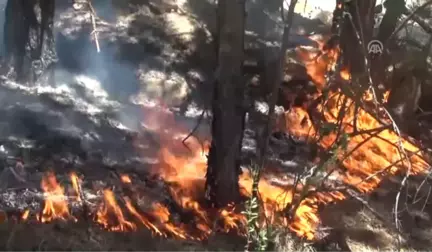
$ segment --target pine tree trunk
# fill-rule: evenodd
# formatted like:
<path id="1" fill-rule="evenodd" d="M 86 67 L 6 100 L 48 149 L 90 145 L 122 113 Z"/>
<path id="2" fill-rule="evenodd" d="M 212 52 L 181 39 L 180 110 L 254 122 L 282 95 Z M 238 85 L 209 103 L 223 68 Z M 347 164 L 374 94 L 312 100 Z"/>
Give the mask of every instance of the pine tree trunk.
<path id="1" fill-rule="evenodd" d="M 242 72 L 244 45 L 245 0 L 218 0 L 218 26 L 219 30 L 218 39 L 218 62 L 217 83 L 214 84 L 214 88 L 212 109 L 213 113 L 212 130 L 212 142 L 208 159 L 208 168 L 206 176 L 206 197 L 213 206 L 220 207 L 239 200 L 240 196 L 238 181 L 238 177 L 240 172 L 240 154 L 244 128 L 245 110 L 243 105 L 244 95 L 244 84 Z"/>
<path id="2" fill-rule="evenodd" d="M 8 0 L 6 5 L 5 12 L 4 33 L 4 37 L 5 63 L 9 66 L 14 68 L 14 71 L 18 80 L 23 78 L 24 72 L 23 68 L 26 52 L 26 45 L 29 40 L 29 33 L 30 27 L 36 19 L 36 17 L 32 18 L 30 14 L 35 1 L 13 0 Z"/>
<path id="3" fill-rule="evenodd" d="M 8 67 L 12 67 L 16 80 L 25 82 L 30 80 L 32 71 L 32 64 L 34 60 L 38 60 L 42 57 L 44 49 L 43 44 L 46 37 L 53 41 L 52 32 L 55 0 L 8 0 L 5 10 L 4 37 L 5 62 Z M 35 11 L 35 4 L 39 4 L 40 10 L 40 14 Z M 41 22 L 36 18 L 40 15 Z M 47 50 L 53 50 L 53 48 L 47 48 Z"/>

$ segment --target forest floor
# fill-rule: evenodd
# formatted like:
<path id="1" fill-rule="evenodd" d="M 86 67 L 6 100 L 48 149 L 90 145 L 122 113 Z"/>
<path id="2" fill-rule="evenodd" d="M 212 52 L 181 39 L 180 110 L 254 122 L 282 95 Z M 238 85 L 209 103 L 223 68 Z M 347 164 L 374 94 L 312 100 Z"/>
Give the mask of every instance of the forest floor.
<path id="1" fill-rule="evenodd" d="M 242 251 L 244 242 L 229 235 L 220 234 L 210 238 L 204 242 L 168 239 L 160 237 L 154 237 L 149 231 L 144 229 L 136 232 L 118 233 L 107 231 L 87 223 L 80 222 L 69 224 L 58 224 L 54 223 L 44 224 L 27 224 L 1 225 L 0 232 L 2 235 L 0 242 L 2 250 L 17 251 L 119 251 Z"/>

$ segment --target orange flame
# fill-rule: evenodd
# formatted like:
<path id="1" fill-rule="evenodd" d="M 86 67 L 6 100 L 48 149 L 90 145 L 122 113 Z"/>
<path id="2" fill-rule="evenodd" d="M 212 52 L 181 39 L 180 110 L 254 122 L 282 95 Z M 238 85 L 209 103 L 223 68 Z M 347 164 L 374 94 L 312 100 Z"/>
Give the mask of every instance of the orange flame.
<path id="1" fill-rule="evenodd" d="M 339 151 L 338 156 L 340 160 L 344 158 L 342 162 L 347 171 L 343 172 L 338 170 L 336 174 L 339 179 L 365 193 L 370 192 L 376 188 L 386 174 L 394 174 L 400 171 L 406 171 L 406 162 L 397 162 L 401 157 L 399 153 L 398 144 L 400 137 L 390 129 L 379 131 L 375 136 L 364 142 L 369 137 L 371 133 L 351 135 L 348 139 L 348 149 Z M 340 93 L 330 93 L 329 99 L 324 107 L 320 105 L 318 108 L 324 115 L 326 121 L 334 124 L 338 123 L 337 116 L 343 109 L 345 113 L 341 127 L 344 134 L 354 134 L 354 128 L 359 132 L 378 129 L 384 125 L 367 112 L 361 109 L 355 115 L 353 101 Z M 313 239 L 315 228 L 319 222 L 318 213 L 313 206 L 319 203 L 326 203 L 337 200 L 343 200 L 345 196 L 339 193 L 333 193 L 319 194 L 303 201 L 296 213 L 297 220 L 290 226 L 296 233 L 309 239 Z M 320 89 L 325 85 L 325 73 L 336 61 L 339 51 L 333 51 L 325 52 L 318 57 L 311 57 L 317 53 L 299 49 L 299 57 L 303 60 L 308 73 Z M 290 126 L 285 130 L 294 135 L 303 137 L 317 135 L 307 112 L 302 108 L 295 108 L 285 113 L 286 125 Z M 410 153 L 419 153 L 409 158 L 412 165 L 411 174 L 418 174 L 427 170 L 428 166 L 418 147 L 402 138 L 402 146 Z M 335 142 L 337 134 L 333 133 L 322 137 L 319 144 L 328 150 Z M 340 74 L 343 79 L 347 80 L 351 78 L 350 74 L 345 68 Z M 367 101 L 373 101 L 372 93 L 367 91 L 363 98 Z M 347 107 L 341 103 L 346 99 Z M 386 92 L 385 99 L 389 96 Z M 345 157 L 349 152 L 349 157 Z"/>
<path id="2" fill-rule="evenodd" d="M 28 218 L 30 214 L 30 212 L 27 208 L 23 213 L 21 217 L 22 222 L 23 221 L 26 221 Z"/>
<path id="3" fill-rule="evenodd" d="M 351 76 L 350 72 L 346 69 L 342 69 L 340 73 L 341 78 L 345 80 L 349 80 L 351 77 Z"/>
<path id="4" fill-rule="evenodd" d="M 199 150 L 199 144 L 195 138 L 189 138 L 189 146 L 193 146 L 190 155 L 177 155 L 178 147 L 173 146 L 172 139 L 179 139 L 181 135 L 185 135 L 185 130 L 179 125 L 170 123 L 173 119 L 165 113 L 165 118 L 160 118 L 151 117 L 156 129 L 168 124 L 177 126 L 170 129 L 171 137 L 169 141 L 162 141 L 164 145 L 160 152 L 160 158 L 165 163 L 155 167 L 155 171 L 159 173 L 165 180 L 175 185 L 171 190 L 175 200 L 185 209 L 193 209 L 196 216 L 200 216 L 202 225 L 207 225 L 208 215 L 204 208 L 197 202 L 203 189 L 206 167 L 206 157 Z M 389 166 L 399 158 L 398 149 L 395 145 L 399 137 L 390 130 L 385 130 L 355 150 L 352 150 L 366 138 L 369 134 L 359 134 L 348 138 L 348 150 L 338 150 L 338 155 L 340 159 L 349 152 L 353 152 L 349 158 L 345 158 L 342 163 L 348 169 L 347 173 L 338 169 L 335 176 L 345 183 L 357 187 L 360 191 L 369 192 L 375 188 L 382 179 L 382 176 L 375 176 L 366 180 L 370 176 Z M 264 213 L 274 225 L 284 225 L 289 227 L 300 236 L 312 240 L 315 236 L 316 228 L 319 223 L 318 210 L 318 205 L 345 199 L 345 195 L 340 192 L 322 193 L 316 193 L 302 201 L 299 205 L 292 220 L 288 220 L 282 214 L 298 195 L 300 188 L 293 189 L 288 182 L 286 187 L 276 186 L 263 177 L 259 184 L 260 197 L 264 203 Z M 298 55 L 304 62 L 308 73 L 321 90 L 327 83 L 326 74 L 331 67 L 333 67 L 340 53 L 339 48 L 331 48 L 323 52 L 324 43 L 317 41 L 321 46 L 321 51 L 311 52 L 304 48 L 297 48 Z M 311 135 L 319 137 L 318 130 L 314 128 L 307 111 L 302 108 L 294 108 L 285 113 L 286 125 L 290 126 L 286 130 L 295 136 L 308 137 L 312 140 Z M 347 98 L 347 106 L 341 129 L 347 134 L 353 134 L 354 128 L 358 131 L 374 129 L 383 126 L 376 119 L 364 110 L 359 111 L 356 120 L 356 128 L 354 124 L 354 116 L 353 101 Z M 324 114 L 325 119 L 330 123 L 336 123 L 339 112 L 344 107 L 341 103 L 345 98 L 342 93 L 333 93 L 324 107 L 318 107 Z M 235 222 L 245 223 L 244 216 L 237 214 L 232 214 L 226 209 L 222 209 L 219 214 L 226 224 L 223 228 L 225 232 L 229 228 L 240 228 Z M 242 192 L 247 196 L 251 195 L 252 180 L 249 173 L 245 171 L 240 178 L 239 182 L 242 188 Z M 411 156 L 414 173 L 424 171 L 428 166 L 420 154 Z M 336 134 L 331 134 L 321 138 L 320 145 L 325 148 L 330 148 L 336 139 Z M 387 171 L 392 174 L 405 169 L 405 164 L 399 164 Z M 418 151 L 417 147 L 403 140 L 403 146 L 410 152 Z M 343 69 L 340 73 L 340 77 L 348 81 L 351 77 L 347 70 Z M 372 98 L 370 93 L 366 93 L 363 97 L 371 102 Z M 164 211 L 167 216 L 170 212 Z M 168 120 L 167 124 L 164 120 Z"/>
<path id="5" fill-rule="evenodd" d="M 127 184 L 131 184 L 132 182 L 129 176 L 125 174 L 122 174 L 120 178 L 123 183 Z"/>
<path id="6" fill-rule="evenodd" d="M 153 216 L 158 219 L 158 220 L 164 227 L 167 231 L 168 232 L 176 237 L 184 239 L 188 238 L 187 232 L 183 229 L 177 227 L 171 223 L 170 222 L 170 215 L 171 215 L 168 209 L 164 206 L 156 202 L 153 206 L 154 211 L 152 213 Z"/>
<path id="7" fill-rule="evenodd" d="M 136 230 L 136 225 L 131 222 L 126 220 L 122 211 L 118 204 L 114 194 L 111 190 L 105 189 L 103 192 L 104 198 L 104 202 L 101 206 L 96 214 L 96 222 L 100 224 L 107 229 L 113 231 L 132 231 Z"/>
<path id="8" fill-rule="evenodd" d="M 71 174 L 70 172 L 70 177 L 72 184 L 72 186 L 76 195 L 76 198 L 78 202 L 81 202 L 80 191 L 79 186 L 79 182 L 80 184 L 78 176 L 77 177 L 76 173 L 72 172 Z"/>
<path id="9" fill-rule="evenodd" d="M 41 182 L 41 187 L 44 192 L 45 196 L 44 209 L 43 207 L 42 213 L 39 219 L 42 223 L 49 222 L 56 219 L 67 220 L 76 220 L 76 218 L 70 215 L 67 199 L 65 197 L 64 193 L 64 189 L 58 183 L 55 176 L 53 172 L 48 172 L 44 177 Z"/>
<path id="10" fill-rule="evenodd" d="M 134 216 L 146 227 L 150 230 L 159 235 L 165 235 L 161 231 L 146 218 L 138 212 L 138 211 L 133 205 L 129 198 L 125 198 L 126 206 L 130 213 Z"/>

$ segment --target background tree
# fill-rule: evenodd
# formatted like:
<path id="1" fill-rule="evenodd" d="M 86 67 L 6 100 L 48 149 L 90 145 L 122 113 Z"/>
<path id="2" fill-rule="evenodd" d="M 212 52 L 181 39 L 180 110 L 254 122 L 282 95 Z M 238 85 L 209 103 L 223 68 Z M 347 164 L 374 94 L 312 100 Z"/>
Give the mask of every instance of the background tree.
<path id="1" fill-rule="evenodd" d="M 28 81 L 30 77 L 32 62 L 40 59 L 43 53 L 43 49 L 44 40 L 47 38 L 52 40 L 52 30 L 55 5 L 55 0 L 42 0 L 38 1 L 32 0 L 8 0 L 5 11 L 4 38 L 5 61 L 6 65 L 13 68 L 16 81 Z M 53 46 L 49 44 L 48 50 L 52 50 Z"/>
<path id="2" fill-rule="evenodd" d="M 352 75 L 355 76 L 362 75 L 365 71 L 365 61 L 359 59 L 364 58 L 364 50 L 361 46 L 367 46 L 367 43 L 372 39 L 374 23 L 374 9 L 376 4 L 376 0 L 363 0 L 361 1 L 345 1 L 346 6 L 344 6 L 350 16 L 345 16 L 341 29 L 341 48 L 343 52 L 343 64 L 349 68 Z M 356 32 L 358 32 L 361 40 L 365 43 L 364 45 L 360 44 Z M 341 6 L 343 1 L 337 0 L 337 4 Z"/>

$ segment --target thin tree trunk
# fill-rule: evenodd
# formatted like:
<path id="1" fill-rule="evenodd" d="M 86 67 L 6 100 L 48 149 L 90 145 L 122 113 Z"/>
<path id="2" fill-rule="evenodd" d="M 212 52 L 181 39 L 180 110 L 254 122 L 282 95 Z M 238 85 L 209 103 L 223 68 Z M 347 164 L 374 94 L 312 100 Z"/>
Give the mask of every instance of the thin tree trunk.
<path id="1" fill-rule="evenodd" d="M 379 28 L 379 31 L 376 39 L 380 41 L 389 49 L 393 47 L 392 42 L 387 41 L 396 28 L 397 23 L 399 19 L 402 15 L 405 9 L 405 0 L 385 0 L 384 4 L 386 11 Z M 393 55 L 389 55 L 384 49 L 384 53 L 378 57 L 374 57 L 371 61 L 371 70 L 372 78 L 375 84 L 384 84 L 381 89 L 384 89 L 386 81 L 385 80 L 386 76 L 385 71 L 386 67 L 390 64 L 392 56 Z"/>
<path id="2" fill-rule="evenodd" d="M 40 39 L 37 51 L 36 59 L 42 57 L 44 43 L 51 47 L 53 46 L 53 27 L 55 8 L 55 0 L 40 0 L 41 18 L 41 22 L 39 34 L 39 39 Z"/>
<path id="3" fill-rule="evenodd" d="M 343 24 L 341 38 L 341 48 L 343 52 L 343 64 L 348 67 L 353 77 L 359 76 L 365 73 L 366 67 L 363 60 L 364 56 L 363 51 L 357 37 L 356 30 L 365 44 L 362 46 L 367 46 L 368 42 L 372 39 L 374 22 L 374 9 L 376 4 L 376 0 L 354 0 L 347 3 L 348 7 L 348 10 L 352 18 L 352 22 L 347 16 Z"/>
<path id="4" fill-rule="evenodd" d="M 386 8 L 386 12 L 381 22 L 377 39 L 384 43 L 385 43 L 395 29 L 399 18 L 401 17 L 405 10 L 405 0 L 386 0 L 384 3 L 384 7 Z"/>
<path id="5" fill-rule="evenodd" d="M 261 171 L 265 167 L 266 159 L 266 155 L 268 147 L 270 134 L 274 125 L 274 116 L 277 100 L 279 93 L 280 85 L 284 77 L 284 73 L 286 58 L 286 53 L 289 42 L 289 34 L 292 26 L 295 7 L 297 4 L 298 0 L 291 0 L 290 3 L 287 15 L 285 16 L 283 33 L 281 46 L 280 49 L 276 48 L 268 48 L 266 55 L 266 71 L 263 79 L 265 85 L 269 85 L 272 90 L 268 99 L 269 111 L 267 124 L 265 125 L 261 134 L 257 134 L 259 137 L 258 159 L 259 157 L 258 166 Z M 280 7 L 283 8 L 283 2 Z"/>
<path id="6" fill-rule="evenodd" d="M 219 28 L 218 41 L 218 61 L 217 82 L 214 86 L 212 113 L 213 111 L 212 132 L 213 138 L 208 159 L 208 168 L 206 176 L 206 197 L 213 206 L 220 207 L 239 200 L 240 196 L 238 181 L 238 177 L 240 173 L 240 156 L 244 127 L 245 113 L 245 109 L 243 105 L 244 95 L 244 81 L 242 75 L 244 40 L 245 4 L 245 0 L 218 0 L 218 24 Z"/>

